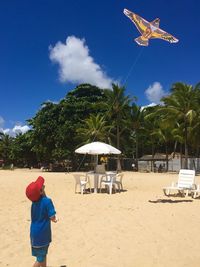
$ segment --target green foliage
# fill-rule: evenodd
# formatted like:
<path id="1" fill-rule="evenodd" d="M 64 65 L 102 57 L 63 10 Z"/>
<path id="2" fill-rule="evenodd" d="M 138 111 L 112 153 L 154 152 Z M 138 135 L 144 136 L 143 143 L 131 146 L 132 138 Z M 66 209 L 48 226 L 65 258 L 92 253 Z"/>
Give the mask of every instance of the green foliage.
<path id="1" fill-rule="evenodd" d="M 12 161 L 12 155 L 11 151 L 13 142 L 13 138 L 6 134 L 2 133 L 0 133 L 0 159 L 4 159 L 3 160 L 5 164 L 10 164 Z"/>
<path id="2" fill-rule="evenodd" d="M 85 143 L 93 142 L 96 141 L 109 142 L 109 134 L 112 127 L 113 126 L 108 125 L 106 120 L 105 119 L 104 115 L 103 117 L 100 113 L 96 115 L 92 114 L 91 114 L 89 118 L 85 119 L 85 120 L 81 126 L 81 127 L 77 129 L 77 133 L 81 140 Z"/>
<path id="3" fill-rule="evenodd" d="M 112 90 L 103 90 L 95 86 L 88 84 L 81 84 L 71 91 L 58 103 L 46 102 L 42 104 L 40 110 L 36 113 L 34 117 L 27 120 L 32 129 L 25 134 L 18 135 L 13 138 L 0 132 L 0 159 L 2 159 L 8 164 L 13 163 L 19 166 L 30 165 L 34 165 L 40 162 L 53 162 L 68 159 L 77 162 L 76 158 L 75 149 L 81 145 L 93 141 L 101 141 L 106 142 L 118 147 L 123 152 L 123 156 L 133 157 L 137 159 L 144 154 L 153 154 L 156 152 L 163 152 L 167 154 L 184 145 L 185 149 L 185 154 L 191 153 L 199 156 L 200 146 L 200 83 L 193 87 L 189 85 L 180 83 L 175 83 L 172 87 L 170 94 L 162 99 L 163 105 L 145 108 L 141 108 L 134 103 L 135 99 L 125 94 L 125 87 L 121 87 L 116 84 L 112 85 Z"/>
<path id="4" fill-rule="evenodd" d="M 54 161 L 73 157 L 74 151 L 78 144 L 82 141 L 77 134 L 77 129 L 83 127 L 84 121 L 92 114 L 104 114 L 106 109 L 104 91 L 94 86 L 84 84 L 77 87 L 66 95 L 66 97 L 57 104 L 55 104 L 48 102 L 43 104 L 41 109 L 33 119 L 29 120 L 30 125 L 32 126 L 34 143 L 33 146 L 33 150 L 41 161 L 53 162 Z"/>
<path id="5" fill-rule="evenodd" d="M 105 90 L 105 93 L 108 100 L 107 103 L 107 111 L 108 109 L 107 116 L 107 120 L 111 122 L 112 122 L 112 129 L 111 136 L 113 140 L 113 143 L 116 144 L 116 145 L 118 149 L 122 149 L 124 147 L 121 147 L 120 141 L 123 137 L 122 135 L 125 130 L 127 129 L 128 121 L 128 115 L 130 111 L 130 104 L 132 100 L 130 97 L 125 95 L 125 87 L 120 87 L 120 86 L 116 84 L 112 84 L 112 90 Z"/>
<path id="6" fill-rule="evenodd" d="M 12 162 L 14 165 L 23 167 L 26 166 L 32 166 L 37 164 L 37 160 L 36 155 L 32 149 L 32 131 L 28 131 L 28 132 L 24 134 L 20 134 L 16 136 L 13 140 L 12 149 L 11 147 Z"/>

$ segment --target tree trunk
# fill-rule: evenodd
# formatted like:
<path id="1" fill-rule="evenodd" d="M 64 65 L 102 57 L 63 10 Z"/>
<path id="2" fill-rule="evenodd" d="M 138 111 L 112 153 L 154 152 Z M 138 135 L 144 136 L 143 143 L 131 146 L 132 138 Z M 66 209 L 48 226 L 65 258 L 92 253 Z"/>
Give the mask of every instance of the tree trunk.
<path id="1" fill-rule="evenodd" d="M 182 150 L 182 144 L 180 144 L 180 166 L 182 170 L 182 164 L 183 166 L 182 161 L 183 157 Z"/>
<path id="2" fill-rule="evenodd" d="M 137 172 L 138 170 L 138 135 L 136 132 L 136 163 L 135 161 L 136 167 L 135 165 Z"/>
<path id="3" fill-rule="evenodd" d="M 119 149 L 120 145 L 120 136 L 119 127 L 117 124 L 117 149 Z M 118 154 L 117 159 L 117 171 L 121 171 L 120 154 L 119 156 Z"/>
<path id="4" fill-rule="evenodd" d="M 152 152 L 152 158 L 154 158 L 155 150 L 153 140 L 152 142 L 152 148 L 151 146 Z M 153 171 L 154 167 L 154 161 L 151 161 L 151 171 Z"/>
<path id="5" fill-rule="evenodd" d="M 185 144 L 185 164 L 184 165 L 185 169 L 188 169 L 188 138 L 187 127 L 185 127 L 185 141 L 184 139 L 185 143 L 184 146 Z"/>
<path id="6" fill-rule="evenodd" d="M 120 146 L 120 137 L 119 126 L 117 124 L 117 146 L 118 150 Z"/>
<path id="7" fill-rule="evenodd" d="M 173 159 L 175 156 L 177 145 L 177 141 L 175 141 L 173 155 Z"/>
<path id="8" fill-rule="evenodd" d="M 168 172 L 169 163 L 168 160 L 168 147 L 166 143 L 166 172 Z"/>

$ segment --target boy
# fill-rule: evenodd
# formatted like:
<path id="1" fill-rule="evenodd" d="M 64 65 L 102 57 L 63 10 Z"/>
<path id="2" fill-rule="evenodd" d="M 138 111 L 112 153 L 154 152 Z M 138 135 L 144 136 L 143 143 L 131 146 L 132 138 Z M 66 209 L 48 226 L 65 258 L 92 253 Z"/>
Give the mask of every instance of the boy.
<path id="1" fill-rule="evenodd" d="M 44 183 L 44 177 L 39 176 L 36 181 L 29 184 L 26 189 L 26 195 L 28 199 L 32 201 L 31 212 L 31 218 L 30 235 L 32 251 L 32 255 L 36 257 L 36 261 L 32 267 L 46 267 L 46 256 L 48 252 L 48 248 L 51 241 L 51 221 L 56 223 L 58 221 L 55 215 L 56 213 L 52 200 L 46 196 L 44 189 L 45 188 Z"/>

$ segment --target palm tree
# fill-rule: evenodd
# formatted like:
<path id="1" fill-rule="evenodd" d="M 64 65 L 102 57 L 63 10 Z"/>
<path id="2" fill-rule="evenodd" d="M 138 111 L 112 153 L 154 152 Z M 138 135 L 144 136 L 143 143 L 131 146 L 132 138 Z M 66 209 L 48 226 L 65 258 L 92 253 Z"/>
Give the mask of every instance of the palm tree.
<path id="1" fill-rule="evenodd" d="M 183 133 L 183 129 L 182 129 L 180 124 L 177 121 L 176 124 L 175 123 L 173 129 L 171 129 L 171 131 L 174 141 L 174 145 L 173 156 L 173 158 L 176 152 L 177 146 L 179 143 L 180 145 L 180 165 L 182 169 L 183 165 L 182 167 L 183 163 L 183 150 L 184 138 L 182 134 Z"/>
<path id="2" fill-rule="evenodd" d="M 188 150 L 189 140 L 188 136 L 189 132 L 189 128 L 192 124 L 192 123 L 197 116 L 198 99 L 197 95 L 197 91 L 196 86 L 194 89 L 193 86 L 182 83 L 175 83 L 172 88 L 171 91 L 171 95 L 167 96 L 162 99 L 165 105 L 166 106 L 161 109 L 165 112 L 165 114 L 168 118 L 169 119 L 176 122 L 180 124 L 183 131 L 184 146 L 185 158 L 185 168 L 188 168 Z"/>
<path id="3" fill-rule="evenodd" d="M 116 145 L 119 150 L 120 150 L 120 137 L 127 127 L 128 119 L 128 112 L 130 109 L 129 102 L 130 104 L 131 100 L 129 96 L 125 96 L 125 87 L 123 86 L 121 87 L 117 84 L 112 83 L 112 90 L 109 90 L 105 91 L 108 101 L 108 117 L 110 122 L 111 120 L 113 128 L 117 129 L 116 130 L 115 135 L 116 133 Z M 121 166 L 119 157 L 118 155 L 117 166 L 117 170 L 121 170 Z"/>
<path id="4" fill-rule="evenodd" d="M 127 110 L 129 110 L 129 104 L 131 100 L 129 96 L 125 96 L 125 86 L 121 87 L 118 85 L 113 83 L 112 86 L 113 90 L 109 90 L 105 91 L 108 101 L 108 116 L 109 118 L 116 130 L 116 140 L 117 140 L 116 144 L 118 149 L 120 149 L 120 136 L 125 129 L 126 128 L 127 120 Z"/>
<path id="5" fill-rule="evenodd" d="M 107 125 L 107 120 L 106 122 L 105 117 L 100 114 L 94 115 L 95 114 L 91 114 L 90 117 L 83 121 L 83 125 L 77 129 L 78 137 L 85 143 L 96 141 L 101 141 L 108 142 L 109 140 L 109 133 L 111 128 L 112 127 Z"/>
<path id="6" fill-rule="evenodd" d="M 197 156 L 198 157 L 199 157 L 200 147 L 200 137 L 199 139 L 200 133 L 200 83 L 198 83 L 194 88 L 195 93 L 196 91 L 198 104 L 197 107 L 197 114 L 196 118 L 193 122 L 191 126 L 190 133 L 191 131 L 190 138 L 192 144 L 192 147 L 195 152 Z"/>
<path id="7" fill-rule="evenodd" d="M 133 104 L 131 108 L 130 113 L 129 124 L 130 122 L 129 128 L 130 128 L 132 132 L 132 136 L 136 137 L 135 138 L 135 151 L 136 169 L 138 169 L 138 165 L 139 149 L 139 142 L 140 132 L 144 130 L 143 123 L 144 125 L 144 109 L 143 109 L 135 104 Z"/>
<path id="8" fill-rule="evenodd" d="M 159 144 L 159 137 L 158 133 L 159 127 L 159 123 L 160 119 L 157 113 L 158 107 L 159 106 L 152 106 L 154 107 L 149 107 L 145 108 L 144 113 L 144 130 L 146 138 L 145 143 L 146 148 L 148 149 L 148 145 L 151 149 L 151 155 L 154 157 L 155 154 Z M 153 167 L 153 165 L 151 165 L 151 170 Z M 152 161 L 151 164 L 153 163 Z"/>
<path id="9" fill-rule="evenodd" d="M 157 137 L 160 144 L 164 144 L 165 146 L 166 162 L 166 171 L 168 171 L 168 167 L 169 163 L 168 161 L 169 155 L 169 147 L 170 141 L 174 140 L 172 138 L 172 133 L 170 128 L 166 127 L 166 125 L 162 124 L 162 121 L 159 121 L 159 128 L 155 129 L 155 132 L 154 130 L 153 135 Z"/>

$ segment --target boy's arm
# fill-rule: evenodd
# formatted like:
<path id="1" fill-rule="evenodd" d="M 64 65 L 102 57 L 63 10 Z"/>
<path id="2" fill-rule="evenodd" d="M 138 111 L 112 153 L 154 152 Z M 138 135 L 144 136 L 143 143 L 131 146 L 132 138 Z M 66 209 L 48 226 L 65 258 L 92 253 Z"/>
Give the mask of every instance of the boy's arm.
<path id="1" fill-rule="evenodd" d="M 58 218 L 56 217 L 56 213 L 53 203 L 51 199 L 47 198 L 47 209 L 48 215 L 51 221 L 55 223 L 58 221 Z"/>

